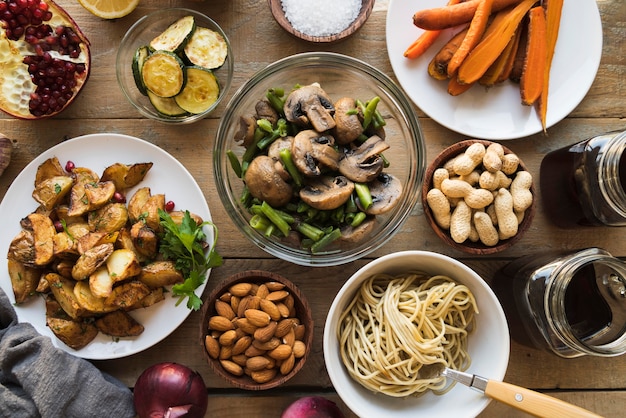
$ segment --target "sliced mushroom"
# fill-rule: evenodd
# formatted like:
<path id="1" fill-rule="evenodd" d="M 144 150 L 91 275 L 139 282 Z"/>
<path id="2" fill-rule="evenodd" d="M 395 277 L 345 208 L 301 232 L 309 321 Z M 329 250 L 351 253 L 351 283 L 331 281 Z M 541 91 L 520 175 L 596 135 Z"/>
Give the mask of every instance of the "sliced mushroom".
<path id="1" fill-rule="evenodd" d="M 253 159 L 245 173 L 245 182 L 252 196 L 259 199 L 267 202 L 270 206 L 277 207 L 283 206 L 291 200 L 293 193 L 292 186 L 284 180 L 276 169 L 274 160 L 268 156 L 260 155 Z"/>
<path id="2" fill-rule="evenodd" d="M 375 180 L 369 183 L 369 188 L 373 201 L 372 205 L 366 209 L 361 208 L 367 215 L 377 215 L 382 214 L 392 209 L 399 201 L 402 194 L 402 185 L 400 180 L 396 177 L 390 174 L 385 173 L 381 173 Z"/>
<path id="3" fill-rule="evenodd" d="M 294 138 L 291 150 L 294 163 L 300 172 L 307 176 L 311 177 L 320 176 L 325 168 L 335 171 L 337 170 L 340 156 L 334 146 L 334 140 L 333 136 L 321 134 L 313 130 L 302 130 Z"/>
<path id="4" fill-rule="evenodd" d="M 366 218 L 361 224 L 356 227 L 354 227 L 347 225 L 341 228 L 341 240 L 343 241 L 352 243 L 360 241 L 369 235 L 373 229 L 376 223 L 376 218 L 372 216 Z"/>
<path id="5" fill-rule="evenodd" d="M 279 137 L 273 142 L 268 149 L 268 156 L 275 160 L 280 160 L 280 151 L 283 149 L 291 149 L 294 138 L 293 136 L 287 136 L 283 137 Z"/>
<path id="6" fill-rule="evenodd" d="M 277 122 L 279 117 L 278 113 L 267 100 L 261 100 L 256 103 L 255 107 L 256 115 L 257 119 L 266 119 L 274 126 Z"/>
<path id="7" fill-rule="evenodd" d="M 335 109 L 330 98 L 317 82 L 309 85 L 300 87 L 289 94 L 285 102 L 284 109 L 285 116 L 288 121 L 306 127 L 310 125 L 318 132 L 322 132 L 335 128 L 335 122 L 332 115 Z"/>
<path id="8" fill-rule="evenodd" d="M 344 152 L 344 157 L 340 160 L 338 168 L 341 173 L 353 181 L 363 183 L 367 183 L 375 179 L 383 171 L 384 161 L 380 154 L 390 147 L 383 139 L 378 136 L 372 136 L 356 148 L 350 148 Z"/>
<path id="9" fill-rule="evenodd" d="M 254 139 L 254 136 L 257 125 L 256 120 L 252 115 L 244 115 L 240 117 L 240 121 L 239 129 L 234 136 L 234 140 L 244 147 L 248 148 L 247 147 L 251 145 Z"/>
<path id="10" fill-rule="evenodd" d="M 328 176 L 323 176 L 310 182 L 300 190 L 300 198 L 311 207 L 320 210 L 330 210 L 338 208 L 348 200 L 354 189 L 354 183 L 343 176 L 338 176 L 334 177 Z"/>
<path id="11" fill-rule="evenodd" d="M 363 127 L 361 122 L 357 113 L 349 113 L 350 111 L 354 111 L 356 108 L 356 104 L 355 99 L 348 97 L 343 97 L 335 102 L 334 106 L 335 108 L 334 118 L 336 125 L 333 132 L 335 138 L 338 144 L 346 145 L 357 139 L 363 132 Z"/>

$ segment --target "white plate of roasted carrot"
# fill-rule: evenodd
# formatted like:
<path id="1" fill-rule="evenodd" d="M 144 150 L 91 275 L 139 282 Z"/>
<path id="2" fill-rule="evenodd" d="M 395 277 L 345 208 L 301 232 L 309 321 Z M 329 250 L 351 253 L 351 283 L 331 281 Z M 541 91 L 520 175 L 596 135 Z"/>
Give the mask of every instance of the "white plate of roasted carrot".
<path id="1" fill-rule="evenodd" d="M 595 79 L 602 53 L 602 24 L 595 0 L 579 0 L 575 2 L 562 0 L 447 0 L 456 5 L 447 4 L 446 0 L 390 0 L 386 25 L 387 48 L 393 70 L 399 82 L 413 102 L 432 119 L 444 126 L 469 137 L 493 140 L 506 140 L 524 137 L 545 131 L 568 115 L 582 101 Z"/>

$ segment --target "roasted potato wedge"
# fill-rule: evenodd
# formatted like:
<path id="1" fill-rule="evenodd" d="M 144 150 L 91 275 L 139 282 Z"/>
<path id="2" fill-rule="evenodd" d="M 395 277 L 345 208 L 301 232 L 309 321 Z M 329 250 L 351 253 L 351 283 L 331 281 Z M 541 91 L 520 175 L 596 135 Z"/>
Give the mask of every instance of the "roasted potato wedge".
<path id="1" fill-rule="evenodd" d="M 69 257 L 78 256 L 77 243 L 75 239 L 66 232 L 59 232 L 54 235 L 53 239 L 54 257 L 61 258 L 65 258 Z"/>
<path id="2" fill-rule="evenodd" d="M 80 305 L 76 299 L 74 292 L 75 281 L 64 277 L 56 273 L 46 273 L 45 278 L 49 283 L 51 292 L 62 308 L 72 319 L 77 319 L 84 315 L 85 311 Z"/>
<path id="3" fill-rule="evenodd" d="M 147 202 L 151 196 L 151 191 L 149 187 L 142 187 L 137 190 L 130 198 L 128 201 L 128 211 L 130 220 L 133 224 L 141 220 L 147 216 L 147 212 L 144 214 L 144 208 Z"/>
<path id="4" fill-rule="evenodd" d="M 116 248 L 121 249 L 125 249 L 130 250 L 134 252 L 136 256 L 138 261 L 141 263 L 148 261 L 148 258 L 142 254 L 136 249 L 130 234 L 130 229 L 124 228 L 119 231 L 116 243 Z"/>
<path id="5" fill-rule="evenodd" d="M 88 223 L 91 231 L 110 232 L 118 231 L 126 225 L 128 220 L 128 211 L 124 203 L 109 203 L 98 209 L 88 212 Z"/>
<path id="6" fill-rule="evenodd" d="M 132 241 L 137 252 L 143 255 L 148 259 L 152 259 L 156 257 L 158 253 L 158 249 L 159 239 L 155 231 L 144 223 L 142 222 L 136 222 L 131 228 L 130 233 Z"/>
<path id="7" fill-rule="evenodd" d="M 146 308 L 164 300 L 165 299 L 164 292 L 164 288 L 160 287 L 161 288 L 150 289 L 150 293 L 146 296 L 133 305 L 126 310 L 129 311 L 137 309 Z"/>
<path id="8" fill-rule="evenodd" d="M 109 181 L 109 182 L 88 183 L 84 186 L 85 196 L 88 202 L 89 207 L 89 211 L 97 209 L 103 206 L 110 201 L 114 194 L 116 190 L 114 183 Z"/>
<path id="9" fill-rule="evenodd" d="M 41 276 L 41 270 L 36 268 L 30 267 L 11 259 L 8 259 L 8 270 L 15 298 L 15 303 L 18 304 L 22 303 L 35 293 Z"/>
<path id="10" fill-rule="evenodd" d="M 119 231 L 110 232 L 110 233 L 102 231 L 97 231 L 95 232 L 91 232 L 81 237 L 77 241 L 77 249 L 79 254 L 84 254 L 88 250 L 96 246 L 107 243 L 116 244 L 117 238 Z"/>
<path id="11" fill-rule="evenodd" d="M 184 217 L 185 212 L 183 211 L 171 211 L 173 212 L 169 212 L 169 214 L 171 218 L 177 225 L 181 225 Z M 190 214 L 191 218 L 195 221 L 197 225 L 200 225 L 203 221 L 203 219 L 199 216 L 195 214 L 190 212 Z"/>
<path id="12" fill-rule="evenodd" d="M 52 317 L 49 317 L 45 320 L 47 325 L 55 335 L 58 338 L 64 343 L 71 348 L 78 350 L 84 347 L 92 341 L 97 336 L 99 331 L 93 323 L 91 323 L 69 319 L 64 319 Z"/>
<path id="13" fill-rule="evenodd" d="M 160 222 L 159 210 L 165 210 L 165 194 L 156 194 L 151 196 L 145 204 L 143 212 L 147 214 L 144 221 L 149 227 L 158 232 L 162 230 Z"/>
<path id="14" fill-rule="evenodd" d="M 139 275 L 141 272 L 141 266 L 136 257 L 133 251 L 125 249 L 117 249 L 107 258 L 106 265 L 109 275 L 113 278 L 115 282 L 124 280 L 131 277 Z"/>
<path id="15" fill-rule="evenodd" d="M 138 336 L 144 331 L 144 327 L 129 314 L 126 312 L 121 310 L 117 310 L 104 315 L 96 320 L 95 323 L 96 328 L 101 332 L 108 335 L 116 337 L 125 337 Z"/>
<path id="16" fill-rule="evenodd" d="M 28 230 L 21 230 L 12 240 L 8 248 L 7 258 L 26 265 L 33 266 L 35 257 L 34 238 L 33 232 Z"/>
<path id="17" fill-rule="evenodd" d="M 105 304 L 116 307 L 120 309 L 129 309 L 132 307 L 144 298 L 150 293 L 150 289 L 144 284 L 138 281 L 129 281 L 131 282 L 126 282 L 114 287 L 110 295 L 105 299 Z"/>
<path id="18" fill-rule="evenodd" d="M 70 176 L 63 175 L 59 176 L 55 176 L 44 180 L 37 184 L 31 196 L 46 209 L 49 211 L 59 204 L 71 190 L 73 185 L 73 180 Z"/>
<path id="19" fill-rule="evenodd" d="M 171 285 L 183 282 L 184 278 L 180 272 L 175 267 L 175 262 L 169 261 L 154 261 L 142 267 L 142 270 L 137 279 L 152 289 Z"/>
<path id="20" fill-rule="evenodd" d="M 51 219 L 48 216 L 37 213 L 31 213 L 24 219 L 22 223 L 25 229 L 32 230 L 33 234 L 34 254 L 34 258 L 32 264 L 36 266 L 45 266 L 51 261 L 54 255 L 54 241 L 53 239 L 56 231 Z"/>
<path id="21" fill-rule="evenodd" d="M 36 174 L 34 184 L 36 188 L 39 184 L 47 179 L 57 176 L 61 176 L 66 175 L 65 171 L 61 165 L 57 157 L 51 157 L 38 166 Z"/>
<path id="22" fill-rule="evenodd" d="M 106 168 L 101 177 L 101 181 L 112 181 L 118 190 L 122 190 L 133 187 L 141 182 L 147 173 L 152 168 L 153 162 L 147 163 L 136 163 L 129 166 L 122 163 L 116 163 Z"/>
<path id="23" fill-rule="evenodd" d="M 105 263 L 114 251 L 114 245 L 110 243 L 104 243 L 96 246 L 88 250 L 78 258 L 72 269 L 72 277 L 76 280 L 85 280 L 96 271 L 96 269 Z"/>
<path id="24" fill-rule="evenodd" d="M 74 295 L 79 305 L 90 314 L 100 314 L 112 312 L 118 308 L 105 304 L 105 298 L 94 295 L 91 291 L 88 281 L 78 281 L 74 287 Z"/>
<path id="25" fill-rule="evenodd" d="M 74 224 L 79 223 L 85 223 L 85 219 L 82 215 L 68 216 L 69 206 L 66 204 L 62 204 L 58 205 L 54 208 L 54 212 L 56 216 L 60 221 L 64 222 L 67 227 Z"/>
<path id="26" fill-rule="evenodd" d="M 96 296 L 106 298 L 111 294 L 115 280 L 109 273 L 106 266 L 100 266 L 94 273 L 89 276 L 89 283 L 90 289 L 92 294 Z"/>

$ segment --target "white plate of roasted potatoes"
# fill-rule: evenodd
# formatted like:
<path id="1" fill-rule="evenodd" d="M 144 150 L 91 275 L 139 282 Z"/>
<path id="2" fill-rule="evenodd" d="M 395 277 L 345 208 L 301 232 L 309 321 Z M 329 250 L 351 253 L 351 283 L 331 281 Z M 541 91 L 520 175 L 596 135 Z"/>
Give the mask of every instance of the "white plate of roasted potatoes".
<path id="1" fill-rule="evenodd" d="M 98 360 L 124 357 L 151 347 L 174 331 L 192 311 L 168 291 L 172 284 L 180 280 L 171 264 L 158 259 L 150 231 L 130 227 L 137 224 L 149 225 L 166 202 L 174 202 L 172 217 L 186 211 L 205 221 L 212 221 L 209 207 L 199 186 L 183 165 L 162 149 L 144 140 L 124 135 L 106 133 L 82 136 L 62 142 L 43 153 L 25 167 L 12 184 L 0 205 L 0 215 L 4 221 L 3 238 L 0 242 L 5 267 L 0 270 L 0 285 L 14 305 L 20 322 L 31 323 L 40 334 L 50 337 L 56 346 L 82 358 Z M 213 245 L 214 230 L 205 226 L 206 242 Z M 28 285 L 16 284 L 15 277 L 29 277 Z M 195 292 L 201 296 L 207 280 Z M 138 242 L 146 243 L 139 250 Z M 87 201 L 92 207 L 82 207 Z"/>
<path id="2" fill-rule="evenodd" d="M 477 82 L 468 90 L 456 96 L 448 94 L 448 80 L 438 80 L 429 75 L 428 68 L 432 59 L 453 36 L 462 30 L 462 26 L 445 29 L 430 48 L 418 58 L 409 59 L 404 56 L 404 51 L 425 31 L 412 23 L 414 14 L 423 9 L 439 8 L 446 5 L 447 0 L 423 0 L 419 2 L 410 2 L 402 0 L 390 0 L 386 25 L 386 36 L 388 53 L 393 70 L 400 84 L 412 100 L 421 110 L 438 123 L 467 137 L 490 140 L 506 140 L 524 137 L 542 132 L 542 123 L 535 106 L 521 105 L 520 84 L 506 80 L 487 87 Z M 551 68 L 546 123 L 547 129 L 560 121 L 576 108 L 586 95 L 595 79 L 602 53 L 602 24 L 596 0 L 564 1 L 557 40 Z"/>

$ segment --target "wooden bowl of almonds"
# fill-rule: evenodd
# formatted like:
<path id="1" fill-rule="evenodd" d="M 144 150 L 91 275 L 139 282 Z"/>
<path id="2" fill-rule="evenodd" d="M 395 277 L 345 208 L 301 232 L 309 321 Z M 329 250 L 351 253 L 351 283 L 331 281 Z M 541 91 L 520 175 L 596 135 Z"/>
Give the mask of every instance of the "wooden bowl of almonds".
<path id="1" fill-rule="evenodd" d="M 213 371 L 235 387 L 247 390 L 263 390 L 277 387 L 292 378 L 303 366 L 309 354 L 313 336 L 313 321 L 308 303 L 297 287 L 287 279 L 275 273 L 259 270 L 249 270 L 234 275 L 226 279 L 213 290 L 203 305 L 200 334 L 204 353 Z"/>
<path id="2" fill-rule="evenodd" d="M 443 150 L 431 163 L 427 169 L 422 187 L 422 200 L 424 211 L 429 223 L 437 235 L 450 246 L 461 251 L 472 254 L 492 254 L 505 250 L 518 241 L 530 226 L 535 213 L 536 199 L 533 177 L 524 164 L 514 152 L 498 143 L 484 140 L 471 139 L 459 142 Z"/>

